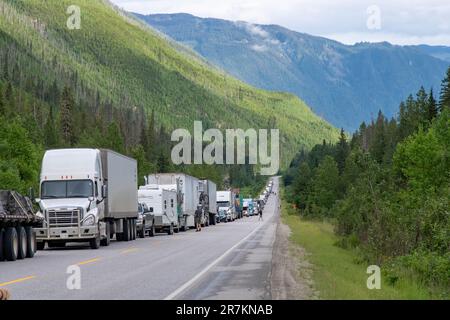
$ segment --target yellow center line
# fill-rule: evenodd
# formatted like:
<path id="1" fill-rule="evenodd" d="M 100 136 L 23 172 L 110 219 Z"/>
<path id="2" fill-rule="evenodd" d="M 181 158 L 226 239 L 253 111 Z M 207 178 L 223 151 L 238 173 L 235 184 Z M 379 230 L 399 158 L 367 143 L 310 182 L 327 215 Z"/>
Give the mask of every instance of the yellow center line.
<path id="1" fill-rule="evenodd" d="M 0 282 L 0 287 L 2 287 L 17 283 L 29 280 L 36 278 L 36 276 L 30 276 L 22 278 L 7 282 L 1 283 Z"/>
<path id="2" fill-rule="evenodd" d="M 96 258 L 92 259 L 80 262 L 75 265 L 79 265 L 78 266 L 89 264 L 94 263 L 100 260 L 100 258 Z"/>
<path id="3" fill-rule="evenodd" d="M 121 254 L 125 254 L 135 252 L 139 250 L 138 248 L 132 248 L 125 250 L 121 252 Z"/>

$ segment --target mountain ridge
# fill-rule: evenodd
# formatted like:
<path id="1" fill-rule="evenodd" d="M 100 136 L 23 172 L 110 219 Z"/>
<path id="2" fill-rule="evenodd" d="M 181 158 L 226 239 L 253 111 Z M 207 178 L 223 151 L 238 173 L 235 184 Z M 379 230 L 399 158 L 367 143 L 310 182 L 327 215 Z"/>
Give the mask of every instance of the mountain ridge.
<path id="1" fill-rule="evenodd" d="M 422 84 L 429 90 L 432 86 L 436 92 L 449 63 L 430 54 L 422 47 L 392 45 L 386 42 L 374 43 L 359 43 L 349 46 L 334 40 L 293 31 L 278 25 L 262 25 L 211 18 L 201 18 L 184 13 L 182 14 L 134 15 L 175 40 L 189 47 L 211 62 L 232 75 L 254 86 L 268 90 L 285 91 L 296 95 L 306 102 L 319 115 L 335 125 L 350 130 L 356 129 L 362 121 L 369 121 L 376 116 L 380 109 L 388 116 L 394 116 L 402 99 L 412 92 L 417 92 Z"/>

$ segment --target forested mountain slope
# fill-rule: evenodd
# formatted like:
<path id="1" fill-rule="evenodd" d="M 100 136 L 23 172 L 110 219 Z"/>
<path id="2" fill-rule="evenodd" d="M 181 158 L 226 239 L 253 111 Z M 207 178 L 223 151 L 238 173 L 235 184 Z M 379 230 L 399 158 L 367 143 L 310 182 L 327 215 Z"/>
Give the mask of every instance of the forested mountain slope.
<path id="1" fill-rule="evenodd" d="M 142 132 L 152 111 L 155 128 L 165 127 L 165 131 L 179 127 L 192 129 L 194 120 L 203 120 L 204 127 L 233 128 L 261 128 L 276 127 L 280 129 L 282 142 L 282 156 L 285 164 L 301 146 L 310 147 L 323 139 L 334 140 L 337 136 L 336 129 L 317 116 L 301 101 L 293 95 L 256 89 L 212 68 L 193 55 L 184 53 L 148 27 L 114 7 L 106 1 L 96 0 L 2 0 L 0 4 L 1 19 L 0 24 L 0 52 L 3 86 L 12 85 L 12 90 L 17 93 L 24 92 L 17 97 L 17 108 L 27 111 L 33 108 L 37 124 L 42 130 L 50 114 L 50 106 L 55 107 L 53 118 L 60 119 L 60 101 L 65 87 L 69 88 L 74 99 L 74 112 L 78 111 L 68 144 L 96 144 L 95 136 L 102 136 L 103 132 L 91 124 L 99 117 L 106 127 L 115 120 L 124 139 L 126 151 L 142 143 Z M 81 30 L 69 30 L 66 25 L 68 17 L 67 8 L 75 4 L 81 8 Z"/>

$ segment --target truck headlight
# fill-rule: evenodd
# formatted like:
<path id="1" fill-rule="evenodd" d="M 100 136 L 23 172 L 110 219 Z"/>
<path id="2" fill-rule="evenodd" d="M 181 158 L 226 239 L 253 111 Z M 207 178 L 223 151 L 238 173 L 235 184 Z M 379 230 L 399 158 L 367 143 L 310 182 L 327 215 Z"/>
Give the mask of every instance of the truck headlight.
<path id="1" fill-rule="evenodd" d="M 83 222 L 83 225 L 86 226 L 91 226 L 95 224 L 95 217 L 93 215 L 89 215 Z"/>

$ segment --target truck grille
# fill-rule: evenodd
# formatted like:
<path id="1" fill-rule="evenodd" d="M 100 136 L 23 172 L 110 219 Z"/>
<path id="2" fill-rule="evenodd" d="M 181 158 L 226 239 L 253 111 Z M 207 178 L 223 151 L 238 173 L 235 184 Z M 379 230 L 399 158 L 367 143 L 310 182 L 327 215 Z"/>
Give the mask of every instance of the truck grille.
<path id="1" fill-rule="evenodd" d="M 48 220 L 49 227 L 78 227 L 80 222 L 81 210 L 77 209 L 73 210 L 59 211 L 52 210 L 48 210 Z"/>

